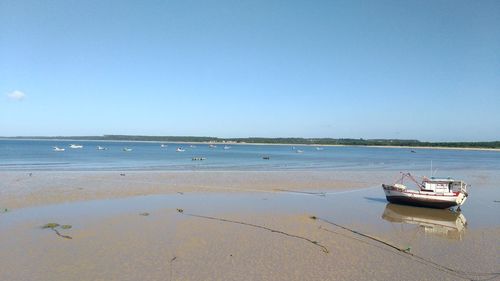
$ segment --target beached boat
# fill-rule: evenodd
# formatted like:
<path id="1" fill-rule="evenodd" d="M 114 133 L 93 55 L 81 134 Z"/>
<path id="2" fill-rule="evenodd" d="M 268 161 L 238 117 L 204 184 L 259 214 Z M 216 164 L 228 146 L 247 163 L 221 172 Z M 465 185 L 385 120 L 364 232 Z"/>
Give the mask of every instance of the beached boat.
<path id="1" fill-rule="evenodd" d="M 72 145 L 71 143 L 70 148 L 75 149 L 83 148 L 83 145 L 73 144 Z"/>
<path id="2" fill-rule="evenodd" d="M 402 173 L 401 177 L 395 184 L 382 184 L 386 197 L 389 202 L 397 204 L 410 205 L 420 207 L 426 207 L 443 209 L 458 206 L 458 208 L 465 203 L 468 196 L 466 183 L 460 180 L 456 180 L 449 178 L 430 178 L 424 177 L 422 181 L 418 182 L 410 173 Z M 402 183 L 406 178 L 411 180 L 418 187 L 414 190 L 409 188 Z"/>
<path id="3" fill-rule="evenodd" d="M 176 150 L 176 152 L 183 152 L 186 150 L 181 147 L 178 147 Z"/>
<path id="4" fill-rule="evenodd" d="M 125 147 L 124 149 L 123 147 L 123 151 L 126 152 L 131 152 L 132 150 L 132 148 Z"/>
<path id="5" fill-rule="evenodd" d="M 60 152 L 62 152 L 66 150 L 64 148 L 60 148 L 56 146 L 54 146 L 53 149 L 53 151 Z"/>

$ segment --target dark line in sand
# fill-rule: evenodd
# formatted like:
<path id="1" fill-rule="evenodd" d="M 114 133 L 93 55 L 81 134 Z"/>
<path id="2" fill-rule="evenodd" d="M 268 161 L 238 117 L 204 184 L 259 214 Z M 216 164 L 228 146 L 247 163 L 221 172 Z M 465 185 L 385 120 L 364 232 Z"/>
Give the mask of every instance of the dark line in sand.
<path id="1" fill-rule="evenodd" d="M 277 191 L 291 193 L 305 194 L 309 195 L 326 196 L 326 193 L 324 192 L 316 192 L 298 191 L 294 190 L 280 189 L 274 189 Z"/>
<path id="2" fill-rule="evenodd" d="M 173 272 L 173 263 L 177 258 L 175 255 L 170 261 L 170 269 L 169 280 L 172 280 Z"/>
<path id="3" fill-rule="evenodd" d="M 282 231 L 263 226 L 244 222 L 240 221 L 236 221 L 222 218 L 208 216 L 186 213 L 184 213 L 182 209 L 177 209 L 179 213 L 183 214 L 187 216 L 219 221 L 243 225 L 252 227 L 266 230 L 275 233 L 281 234 L 290 237 L 303 240 L 308 242 L 316 246 L 321 248 L 324 253 L 329 253 L 329 250 L 318 242 L 305 237 L 287 233 Z"/>
<path id="4" fill-rule="evenodd" d="M 54 228 L 49 228 L 51 229 L 59 236 L 63 238 L 70 239 L 72 239 L 72 237 L 67 235 L 62 235 L 58 230 Z"/>
<path id="5" fill-rule="evenodd" d="M 372 240 L 383 244 L 398 251 L 400 253 L 406 254 L 404 255 L 399 254 L 399 255 L 414 259 L 416 261 L 422 264 L 430 266 L 436 269 L 441 271 L 464 279 L 475 280 L 490 280 L 494 279 L 500 275 L 500 272 L 493 272 L 489 273 L 481 272 L 471 272 L 463 271 L 455 269 L 442 265 L 420 256 L 414 254 L 408 251 L 410 249 L 403 249 L 396 246 L 390 243 L 377 238 L 367 234 L 365 234 L 347 227 L 333 222 L 331 221 L 313 216 L 309 217 L 312 219 L 321 221 L 348 231 L 358 235 Z M 323 228 L 322 229 L 331 233 L 340 234 L 333 231 Z M 471 276 L 480 277 L 478 276 L 483 276 L 485 279 L 471 278 Z"/>

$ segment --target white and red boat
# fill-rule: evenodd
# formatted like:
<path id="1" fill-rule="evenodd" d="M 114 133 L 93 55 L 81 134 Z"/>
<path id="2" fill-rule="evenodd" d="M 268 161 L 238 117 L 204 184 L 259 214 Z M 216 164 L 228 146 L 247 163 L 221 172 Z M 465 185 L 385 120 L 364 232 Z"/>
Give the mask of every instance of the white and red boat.
<path id="1" fill-rule="evenodd" d="M 463 205 L 468 196 L 466 183 L 460 180 L 456 180 L 449 178 L 430 178 L 424 177 L 422 181 L 418 182 L 410 173 L 402 173 L 401 177 L 395 184 L 382 184 L 387 200 L 392 203 L 398 204 L 444 209 Z M 417 186 L 416 190 L 410 189 L 402 182 L 407 178 L 414 182 Z"/>

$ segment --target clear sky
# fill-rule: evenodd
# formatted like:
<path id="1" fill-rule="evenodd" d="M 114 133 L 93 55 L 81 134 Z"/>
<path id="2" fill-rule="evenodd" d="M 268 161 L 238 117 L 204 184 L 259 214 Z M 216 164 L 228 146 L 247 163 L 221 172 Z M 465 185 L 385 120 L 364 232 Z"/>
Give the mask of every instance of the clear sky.
<path id="1" fill-rule="evenodd" d="M 47 1 L 1 0 L 0 8 L 0 136 L 136 134 L 145 135 L 184 135 L 234 137 L 260 136 L 273 137 L 398 138 L 443 141 L 500 140 L 500 1 L 419 0 L 391 1 L 311 1 L 229 0 L 127 1 L 123 0 Z"/>

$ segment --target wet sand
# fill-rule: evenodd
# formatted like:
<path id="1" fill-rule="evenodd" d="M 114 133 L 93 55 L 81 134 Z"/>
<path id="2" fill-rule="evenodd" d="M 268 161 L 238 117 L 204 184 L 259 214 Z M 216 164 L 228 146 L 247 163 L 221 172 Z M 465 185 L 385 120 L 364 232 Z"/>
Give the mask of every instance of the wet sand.
<path id="1" fill-rule="evenodd" d="M 38 171 L 33 173 L 25 172 L 0 172 L 0 208 L 17 208 L 67 202 L 101 199 L 107 199 L 156 194 L 170 194 L 180 192 L 273 192 L 280 190 L 315 190 L 361 188 L 377 185 L 384 180 L 393 181 L 394 172 L 384 177 L 381 173 L 365 172 L 322 172 L 302 171 L 280 172 L 256 172 L 248 171 L 242 172 L 232 171 L 226 172 L 212 171 L 184 172 L 176 171 L 172 172 L 154 171 L 102 172 L 52 172 Z"/>
<path id="2" fill-rule="evenodd" d="M 230 280 L 461 280 L 464 275 L 451 273 L 429 263 L 436 262 L 447 267 L 476 272 L 490 272 L 498 268 L 498 250 L 490 245 L 498 245 L 499 229 L 474 230 L 467 233 L 470 239 L 465 243 L 451 242 L 413 234 L 412 253 L 425 257 L 431 262 L 423 262 L 375 241 L 357 235 L 319 220 L 310 219 L 310 214 L 302 214 L 289 210 L 247 212 L 237 207 L 221 208 L 222 212 L 212 211 L 183 201 L 183 195 L 168 195 L 177 199 L 163 202 L 166 207 L 150 206 L 148 198 L 127 200 L 120 202 L 104 202 L 85 204 L 65 204 L 57 207 L 25 209 L 17 214 L 4 214 L 0 235 L 0 280 Z M 357 229 L 401 246 L 407 246 L 408 236 L 400 241 L 375 228 L 352 225 Z M 59 236 L 50 229 L 40 227 L 50 221 L 73 225 L 71 229 L 59 229 L 60 234 L 73 238 L 69 239 Z M 218 201 L 213 201 L 210 196 L 202 198 L 213 207 Z M 267 198 L 271 204 L 280 204 L 279 198 Z M 182 213 L 171 206 L 188 206 Z M 481 254 L 480 258 L 470 255 Z M 133 200 L 143 201 L 136 204 Z"/>
<path id="3" fill-rule="evenodd" d="M 476 171 L 467 176 L 476 183 L 475 195 L 464 209 L 468 225 L 453 227 L 455 215 L 439 212 L 421 212 L 415 209 L 390 208 L 379 190 L 379 182 L 392 181 L 395 173 L 391 171 L 336 172 L 126 172 L 124 177 L 118 172 L 38 172 L 34 174 L 2 172 L 0 204 L 14 209 L 0 215 L 0 280 L 284 280 L 456 280 L 469 279 L 484 280 L 500 277 L 494 274 L 500 267 L 500 254 L 496 245 L 500 245 L 500 223 L 496 215 L 500 204 L 493 201 L 500 193 L 494 188 L 499 176 L 491 171 Z M 389 243 L 401 249 L 411 247 L 410 253 L 423 259 L 404 253 L 384 244 L 326 222 L 331 221 Z M 51 229 L 41 229 L 48 222 L 73 225 L 71 229 L 56 228 L 62 234 L 72 238 L 64 238 Z M 311 219 L 312 214 L 320 219 Z M 454 272 L 449 269 L 467 272 Z"/>

